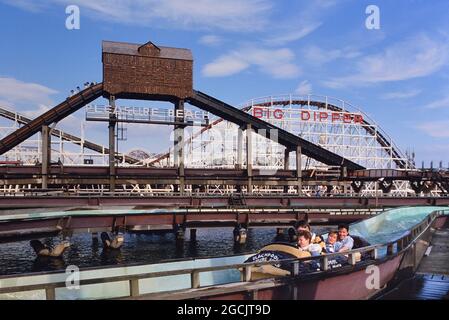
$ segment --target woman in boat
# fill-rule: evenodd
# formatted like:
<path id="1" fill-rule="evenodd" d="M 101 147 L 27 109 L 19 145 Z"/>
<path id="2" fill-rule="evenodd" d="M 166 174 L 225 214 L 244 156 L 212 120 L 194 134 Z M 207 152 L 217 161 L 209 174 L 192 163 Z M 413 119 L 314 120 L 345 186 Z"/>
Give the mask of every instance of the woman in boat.
<path id="1" fill-rule="evenodd" d="M 30 243 L 31 246 L 39 258 L 40 257 L 52 257 L 57 258 L 61 257 L 64 252 L 70 245 L 69 241 L 64 241 L 60 243 L 52 248 L 47 246 L 40 241 L 38 240 L 31 240 Z"/>
<path id="2" fill-rule="evenodd" d="M 322 250 L 321 244 L 311 243 L 312 237 L 311 233 L 305 230 L 303 230 L 298 233 L 298 249 L 301 251 L 305 252 L 309 252 L 311 256 L 317 256 L 321 254 Z"/>
<path id="3" fill-rule="evenodd" d="M 321 237 L 312 232 L 311 229 L 310 224 L 309 224 L 304 220 L 300 220 L 295 226 L 296 232 L 298 236 L 301 231 L 306 231 L 310 233 L 311 234 L 311 238 L 310 242 L 313 244 L 319 244 L 323 249 L 325 246 L 325 244 Z"/>

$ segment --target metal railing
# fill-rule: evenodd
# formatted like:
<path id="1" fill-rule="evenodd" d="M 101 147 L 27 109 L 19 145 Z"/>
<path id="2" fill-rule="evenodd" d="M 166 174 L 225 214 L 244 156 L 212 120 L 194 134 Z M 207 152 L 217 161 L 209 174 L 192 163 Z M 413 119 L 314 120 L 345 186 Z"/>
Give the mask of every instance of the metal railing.
<path id="1" fill-rule="evenodd" d="M 44 190 L 33 188 L 29 189 L 19 188 L 11 188 L 11 190 L 0 190 L 0 197 L 99 197 L 134 197 L 139 198 L 146 197 L 151 198 L 178 197 L 183 198 L 187 197 L 196 198 L 228 198 L 236 191 L 228 190 L 224 190 L 220 193 L 215 192 L 199 192 L 186 190 L 182 193 L 169 190 L 162 192 L 156 192 L 149 190 L 142 190 L 138 191 L 131 189 L 124 191 L 104 191 L 78 190 L 71 188 L 67 190 L 57 189 L 44 189 Z M 353 192 L 343 193 L 321 192 L 317 195 L 315 190 L 305 190 L 300 195 L 296 192 L 284 192 L 282 188 L 278 190 L 261 190 L 253 192 L 244 192 L 245 197 L 268 198 L 272 197 L 277 198 L 281 197 L 290 198 L 304 197 L 305 198 L 358 198 L 362 199 L 379 198 L 447 198 L 449 194 L 441 192 L 430 192 L 423 194 L 416 194 L 410 191 L 406 194 L 398 193 L 381 193 L 381 190 L 370 190 L 364 193 L 357 193 Z"/>

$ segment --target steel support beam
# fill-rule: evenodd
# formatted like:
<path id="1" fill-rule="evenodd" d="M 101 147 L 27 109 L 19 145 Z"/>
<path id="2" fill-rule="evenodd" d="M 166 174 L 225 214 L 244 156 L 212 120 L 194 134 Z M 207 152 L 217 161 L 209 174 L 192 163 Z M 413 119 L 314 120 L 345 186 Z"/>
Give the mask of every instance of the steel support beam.
<path id="1" fill-rule="evenodd" d="M 302 192 L 302 161 L 301 163 L 302 153 L 301 146 L 297 146 L 296 149 L 296 172 L 298 184 L 297 186 L 298 190 L 298 194 L 301 194 Z"/>
<path id="2" fill-rule="evenodd" d="M 291 150 L 290 149 L 286 147 L 284 151 L 284 170 L 289 170 L 290 154 Z M 284 192 L 287 193 L 288 191 L 288 186 L 284 186 Z"/>
<path id="3" fill-rule="evenodd" d="M 176 169 L 177 167 L 180 182 L 179 185 L 179 191 L 182 195 L 185 191 L 185 185 L 184 154 L 184 131 L 185 125 L 174 125 L 174 164 Z M 175 102 L 175 121 L 185 123 L 184 114 L 184 100 L 180 99 Z"/>
<path id="4" fill-rule="evenodd" d="M 253 190 L 253 185 L 252 181 L 253 177 L 252 166 L 253 153 L 252 138 L 252 128 L 251 124 L 247 124 L 246 133 L 246 145 L 247 153 L 246 151 L 247 160 L 246 158 L 247 172 L 248 183 L 247 188 L 248 186 L 247 192 L 252 194 Z"/>
<path id="5" fill-rule="evenodd" d="M 242 169 L 243 165 L 243 139 L 244 141 L 243 132 L 243 128 L 241 127 L 238 128 L 237 141 L 237 162 L 235 168 L 239 170 Z"/>
<path id="6" fill-rule="evenodd" d="M 51 161 L 51 141 L 50 130 L 48 126 L 44 125 L 43 127 L 42 125 L 41 135 L 41 139 L 42 139 L 41 143 L 42 161 L 41 169 L 42 177 L 42 189 L 47 189 L 48 187 L 48 176 L 49 168 Z"/>
<path id="7" fill-rule="evenodd" d="M 115 165 L 115 152 L 116 154 L 115 145 L 115 132 L 116 124 L 115 119 L 116 121 L 115 109 L 116 105 L 115 104 L 115 97 L 110 95 L 109 100 L 109 104 L 111 108 L 110 113 L 110 120 L 108 125 L 109 135 L 109 186 L 111 192 L 115 191 L 116 168 Z"/>

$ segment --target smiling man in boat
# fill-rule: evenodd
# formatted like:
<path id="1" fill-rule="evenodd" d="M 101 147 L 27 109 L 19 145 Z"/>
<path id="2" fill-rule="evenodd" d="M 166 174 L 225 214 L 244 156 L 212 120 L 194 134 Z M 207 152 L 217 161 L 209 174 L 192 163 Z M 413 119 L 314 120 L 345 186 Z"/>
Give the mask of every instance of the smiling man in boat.
<path id="1" fill-rule="evenodd" d="M 354 240 L 349 234 L 349 226 L 345 224 L 340 224 L 338 227 L 338 240 L 336 244 L 334 245 L 335 251 L 336 252 L 342 252 L 352 250 L 352 249 L 354 245 Z"/>

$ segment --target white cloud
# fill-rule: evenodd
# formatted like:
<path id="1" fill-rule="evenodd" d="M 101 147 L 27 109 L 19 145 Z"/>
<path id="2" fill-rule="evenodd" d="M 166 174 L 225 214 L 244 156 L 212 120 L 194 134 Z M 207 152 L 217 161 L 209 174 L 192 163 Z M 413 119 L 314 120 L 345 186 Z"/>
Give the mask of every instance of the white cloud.
<path id="1" fill-rule="evenodd" d="M 53 102 L 50 96 L 58 92 L 57 91 L 36 83 L 29 83 L 25 82 L 12 78 L 0 77 L 0 99 L 9 104 L 12 105 L 25 102 L 26 103 L 33 103 L 34 105 L 45 104 L 52 104 Z"/>
<path id="2" fill-rule="evenodd" d="M 57 91 L 42 85 L 34 83 L 28 83 L 12 78 L 0 78 L 0 105 L 12 111 L 17 111 L 21 114 L 33 119 L 41 115 L 55 106 L 56 104 L 50 95 L 56 94 Z M 80 122 L 84 120 L 82 116 L 72 114 L 62 120 L 58 123 L 57 127 L 67 130 L 79 129 Z"/>
<path id="3" fill-rule="evenodd" d="M 308 80 L 305 80 L 301 82 L 298 87 L 295 91 L 297 94 L 302 95 L 306 95 L 311 93 L 312 91 L 312 86 L 309 82 Z"/>
<path id="4" fill-rule="evenodd" d="M 414 90 L 404 91 L 392 92 L 384 94 L 380 97 L 383 99 L 404 99 L 414 97 L 421 93 L 422 91 L 423 90 L 416 89 Z"/>
<path id="5" fill-rule="evenodd" d="M 449 138 L 449 120 L 446 120 L 442 121 L 435 121 L 427 122 L 417 125 L 418 130 L 419 129 L 428 135 L 437 138 Z"/>
<path id="6" fill-rule="evenodd" d="M 447 95 L 447 96 L 429 103 L 424 106 L 424 108 L 430 109 L 445 108 L 449 108 L 449 95 Z"/>
<path id="7" fill-rule="evenodd" d="M 357 62 L 355 74 L 350 76 L 332 79 L 323 83 L 329 87 L 336 88 L 343 87 L 349 85 L 362 85 L 393 81 L 398 81 L 427 76 L 439 70 L 448 62 L 449 54 L 448 46 L 446 41 L 440 41 L 432 39 L 422 34 L 386 48 L 382 53 L 364 57 Z"/>
<path id="8" fill-rule="evenodd" d="M 199 39 L 199 43 L 208 46 L 216 46 L 220 45 L 223 41 L 223 39 L 218 36 L 214 35 L 204 35 Z"/>
<path id="9" fill-rule="evenodd" d="M 3 0 L 4 3 L 20 8 L 24 10 L 34 12 L 38 12 L 42 10 L 47 6 L 44 2 L 40 2 L 27 0 Z"/>
<path id="10" fill-rule="evenodd" d="M 323 24 L 320 22 L 314 22 L 316 23 L 309 24 L 302 26 L 292 27 L 294 30 L 275 36 L 265 40 L 265 43 L 269 45 L 283 45 L 287 43 L 299 40 L 305 37 L 314 31 Z"/>
<path id="11" fill-rule="evenodd" d="M 218 58 L 212 62 L 204 66 L 202 72 L 204 76 L 209 77 L 220 77 L 232 75 L 240 72 L 248 68 L 249 64 L 243 59 L 239 59 L 238 55 L 230 54 L 232 55 L 222 56 Z"/>
<path id="12" fill-rule="evenodd" d="M 270 36 L 263 41 L 265 45 L 276 46 L 286 45 L 287 43 L 297 41 L 309 35 L 321 27 L 327 19 L 326 16 L 331 12 L 333 7 L 337 6 L 337 1 L 333 0 L 315 0 L 313 1 L 294 1 L 289 5 L 287 9 L 282 9 L 281 15 L 281 19 L 272 20 L 270 24 Z"/>
<path id="13" fill-rule="evenodd" d="M 26 110 L 19 112 L 29 118 L 33 119 L 46 112 L 51 109 L 48 106 L 41 104 L 40 103 L 36 109 L 32 109 Z"/>
<path id="14" fill-rule="evenodd" d="M 320 48 L 316 46 L 310 46 L 304 50 L 304 56 L 309 62 L 317 64 L 322 64 L 327 63 L 333 61 L 337 59 L 352 59 L 360 56 L 361 52 L 351 47 L 346 47 L 342 49 L 325 50 Z"/>
<path id="15" fill-rule="evenodd" d="M 301 72 L 300 68 L 293 63 L 294 54 L 291 50 L 286 48 L 276 49 L 267 49 L 256 47 L 246 47 L 228 53 L 219 57 L 210 63 L 204 66 L 202 72 L 205 77 L 221 77 L 236 74 L 252 66 L 257 66 L 260 72 L 269 74 L 275 78 L 293 78 L 298 76 Z"/>
<path id="16" fill-rule="evenodd" d="M 214 0 L 198 0 L 194 1 L 176 0 L 98 0 L 94 1 L 88 0 L 41 0 L 42 6 L 49 6 L 54 4 L 73 5 L 79 5 L 82 15 L 86 13 L 94 18 L 127 24 L 151 26 L 160 25 L 178 28 L 213 28 L 237 31 L 249 31 L 260 30 L 268 24 L 268 15 L 272 6 L 269 0 L 230 0 L 218 2 Z M 20 0 L 19 2 L 8 0 L 7 3 L 26 9 L 36 11 L 37 7 L 34 0 Z"/>

